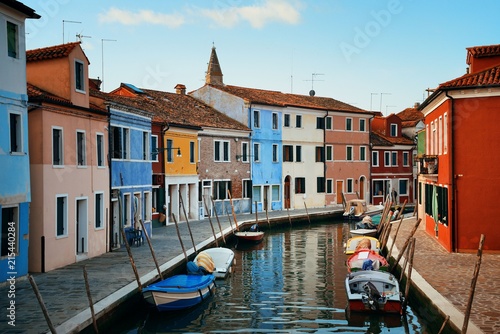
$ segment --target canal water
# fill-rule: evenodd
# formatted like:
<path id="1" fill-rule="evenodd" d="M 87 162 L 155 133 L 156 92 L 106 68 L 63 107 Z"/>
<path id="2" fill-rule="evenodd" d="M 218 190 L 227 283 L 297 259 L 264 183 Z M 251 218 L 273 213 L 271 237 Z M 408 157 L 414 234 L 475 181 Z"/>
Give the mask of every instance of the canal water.
<path id="1" fill-rule="evenodd" d="M 414 313 L 410 304 L 403 316 L 391 316 L 356 314 L 347 314 L 346 309 L 347 302 L 344 283 L 347 272 L 345 262 L 346 256 L 343 252 L 343 244 L 348 237 L 350 226 L 346 222 L 331 223 L 295 226 L 291 228 L 274 228 L 267 231 L 265 238 L 259 245 L 232 245 L 235 255 L 235 262 L 231 276 L 224 280 L 217 280 L 216 293 L 197 307 L 187 311 L 159 313 L 155 311 L 145 312 L 138 311 L 135 316 L 120 319 L 113 328 L 118 333 L 427 333 L 425 322 Z"/>

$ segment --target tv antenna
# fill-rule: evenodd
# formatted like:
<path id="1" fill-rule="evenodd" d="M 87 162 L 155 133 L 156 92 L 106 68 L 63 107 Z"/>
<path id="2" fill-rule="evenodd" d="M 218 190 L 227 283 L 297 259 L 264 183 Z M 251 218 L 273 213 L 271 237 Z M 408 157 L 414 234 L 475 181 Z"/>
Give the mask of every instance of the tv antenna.
<path id="1" fill-rule="evenodd" d="M 65 23 L 75 23 L 80 24 L 83 22 L 78 21 L 62 20 L 63 36 L 63 45 L 65 42 L 65 35 L 64 31 Z"/>
<path id="2" fill-rule="evenodd" d="M 82 42 L 82 39 L 85 38 L 93 38 L 90 36 L 82 35 L 81 32 L 80 34 L 76 34 L 77 41 Z"/>
<path id="3" fill-rule="evenodd" d="M 311 78 L 311 80 L 303 80 L 306 81 L 311 81 L 312 87 L 311 85 L 311 89 L 309 93 L 310 96 L 315 96 L 314 86 L 314 82 L 317 81 L 323 81 L 325 80 L 320 80 L 316 79 L 316 76 L 323 75 L 325 74 L 319 73 L 312 73 Z"/>

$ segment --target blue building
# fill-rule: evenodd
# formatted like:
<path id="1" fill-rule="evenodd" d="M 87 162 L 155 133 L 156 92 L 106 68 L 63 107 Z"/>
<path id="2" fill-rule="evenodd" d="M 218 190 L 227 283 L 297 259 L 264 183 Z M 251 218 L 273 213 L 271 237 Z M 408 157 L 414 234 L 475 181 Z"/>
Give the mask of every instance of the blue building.
<path id="1" fill-rule="evenodd" d="M 145 226 L 147 232 L 151 237 L 152 217 L 152 202 L 153 198 L 152 183 L 151 114 L 143 109 L 132 99 L 111 93 L 109 94 L 94 90 L 91 94 L 91 100 L 96 103 L 107 107 L 110 115 L 109 138 L 111 205 L 110 243 L 112 248 L 119 248 L 123 243 L 121 231 L 125 232 L 128 242 L 131 243 L 133 231 L 142 229 L 141 220 Z"/>
<path id="2" fill-rule="evenodd" d="M 2 73 L 0 77 L 0 167 L 2 171 L 0 175 L 0 201 L 1 229 L 0 252 L 0 282 L 5 282 L 15 277 L 25 276 L 28 272 L 29 205 L 31 201 L 30 180 L 30 166 L 28 146 L 28 132 L 26 70 L 25 30 L 25 18 L 36 19 L 41 18 L 34 10 L 17 1 L 6 1 L 0 7 L 0 67 Z"/>

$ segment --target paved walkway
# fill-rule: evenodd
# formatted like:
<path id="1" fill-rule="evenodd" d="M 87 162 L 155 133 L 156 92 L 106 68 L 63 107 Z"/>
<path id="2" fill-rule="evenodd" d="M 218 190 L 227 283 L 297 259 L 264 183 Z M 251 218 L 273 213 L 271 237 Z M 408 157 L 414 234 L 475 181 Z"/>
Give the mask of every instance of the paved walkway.
<path id="1" fill-rule="evenodd" d="M 100 316 L 132 296 L 137 296 L 138 287 L 125 247 L 123 249 L 45 273 L 33 275 L 51 319 L 58 333 L 78 332 L 92 323 L 84 281 L 83 268 L 84 264 L 88 273 L 95 313 Z M 476 254 L 449 254 L 431 237 L 420 228 L 416 234 L 417 241 L 412 276 L 416 283 L 444 313 L 452 316 L 450 320 L 458 328 L 462 327 L 464 313 L 466 306 L 476 259 Z M 20 278 L 15 281 L 15 298 L 6 298 L 9 292 L 9 284 L 0 285 L 0 308 L 4 314 L 0 317 L 0 333 L 46 333 L 49 329 L 28 279 Z M 500 302 L 498 298 L 500 283 L 493 275 L 499 271 L 494 264 L 499 255 L 484 255 L 479 278 L 476 289 L 468 333 L 500 333 Z M 153 229 L 152 244 L 162 271 L 166 271 L 177 266 L 185 260 L 176 231 L 175 225 Z M 140 247 L 132 247 L 132 252 L 142 284 L 146 285 L 156 280 L 158 275 L 147 243 Z M 189 224 L 197 249 L 208 246 L 214 239 L 209 219 L 199 221 L 191 221 Z M 397 255 L 397 247 L 401 249 L 414 224 L 414 220 L 405 220 L 398 234 L 393 255 Z M 188 256 L 195 254 L 187 223 L 180 223 L 178 229 Z M 341 213 L 341 208 L 308 209 L 307 213 L 311 219 Z M 289 213 L 292 221 L 307 220 L 306 210 L 294 210 Z M 288 213 L 284 211 L 268 213 L 270 221 L 288 219 Z M 227 217 L 219 217 L 224 235 L 231 233 L 231 226 Z M 255 215 L 237 215 L 239 224 L 255 222 Z M 15 301 L 15 313 L 9 313 L 7 308 L 11 300 Z M 9 325 L 9 314 L 15 315 L 15 328 Z M 211 220 L 218 237 L 220 232 L 216 219 Z M 259 214 L 259 220 L 266 221 L 266 214 Z"/>

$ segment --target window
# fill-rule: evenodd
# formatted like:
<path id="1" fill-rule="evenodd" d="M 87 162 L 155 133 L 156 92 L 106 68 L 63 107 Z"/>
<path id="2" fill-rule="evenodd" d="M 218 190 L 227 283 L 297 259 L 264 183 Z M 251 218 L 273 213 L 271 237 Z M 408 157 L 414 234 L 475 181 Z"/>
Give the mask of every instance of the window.
<path id="1" fill-rule="evenodd" d="M 353 179 L 347 179 L 347 193 L 352 193 L 354 192 L 353 185 Z"/>
<path id="2" fill-rule="evenodd" d="M 327 116 L 329 117 L 326 117 L 326 121 L 325 128 L 328 130 L 332 130 L 333 128 L 333 120 L 331 116 Z"/>
<path id="3" fill-rule="evenodd" d="M 278 129 L 278 114 L 276 113 L 272 113 L 272 129 L 274 130 Z"/>
<path id="4" fill-rule="evenodd" d="M 325 191 L 325 178 L 323 177 L 317 177 L 317 193 L 324 193 Z"/>
<path id="5" fill-rule="evenodd" d="M 284 127 L 290 127 L 290 114 L 284 114 Z"/>
<path id="6" fill-rule="evenodd" d="M 97 134 L 96 139 L 96 144 L 97 162 L 97 166 L 99 167 L 103 167 L 104 165 L 105 158 L 104 153 L 104 135 L 102 134 Z"/>
<path id="7" fill-rule="evenodd" d="M 397 152 L 391 152 L 391 164 L 392 166 L 396 166 L 398 165 L 397 156 Z"/>
<path id="8" fill-rule="evenodd" d="M 247 162 L 249 161 L 248 157 L 249 151 L 249 146 L 247 142 L 243 142 L 241 146 L 241 161 L 243 162 Z"/>
<path id="9" fill-rule="evenodd" d="M 297 177 L 296 179 L 295 177 L 295 193 L 297 194 L 301 193 L 305 193 L 305 178 L 301 177 Z"/>
<path id="10" fill-rule="evenodd" d="M 7 21 L 7 40 L 8 52 L 8 56 L 14 58 L 18 58 L 19 52 L 18 30 L 18 26 L 16 24 Z"/>
<path id="11" fill-rule="evenodd" d="M 112 150 L 112 157 L 115 159 L 128 159 L 129 151 L 129 129 L 125 128 L 112 126 L 111 128 L 110 135 L 112 136 L 111 140 Z"/>
<path id="12" fill-rule="evenodd" d="M 366 120 L 364 119 L 359 119 L 359 131 L 361 132 L 365 132 L 366 130 Z"/>
<path id="13" fill-rule="evenodd" d="M 56 199 L 56 236 L 59 237 L 66 236 L 67 234 L 67 223 L 68 225 L 67 216 L 67 196 L 63 195 L 65 196 L 57 196 Z"/>
<path id="14" fill-rule="evenodd" d="M 152 135 L 151 138 L 151 150 L 152 160 L 154 161 L 158 161 L 158 136 L 156 135 Z"/>
<path id="15" fill-rule="evenodd" d="M 77 162 L 78 166 L 85 166 L 86 164 L 86 153 L 85 136 L 85 132 L 79 131 L 77 131 Z"/>
<path id="16" fill-rule="evenodd" d="M 149 160 L 150 158 L 150 143 L 149 132 L 143 132 L 142 138 L 143 140 L 142 151 L 143 149 L 142 156 L 143 160 Z"/>
<path id="17" fill-rule="evenodd" d="M 1 229 L 0 252 L 0 257 L 12 257 L 13 254 L 18 254 L 19 236 L 19 225 L 18 206 L 8 207 L 4 205 L 1 211 Z"/>
<path id="18" fill-rule="evenodd" d="M 259 162 L 260 160 L 260 144 L 256 143 L 254 143 L 254 162 Z"/>
<path id="19" fill-rule="evenodd" d="M 328 194 L 332 194 L 333 192 L 333 179 L 327 179 L 326 182 L 326 191 Z"/>
<path id="20" fill-rule="evenodd" d="M 326 161 L 333 161 L 333 146 L 331 145 L 326 145 Z"/>
<path id="21" fill-rule="evenodd" d="M 168 162 L 173 162 L 173 140 L 171 139 L 167 139 L 166 145 L 167 161 Z"/>
<path id="22" fill-rule="evenodd" d="M 84 63 L 78 60 L 75 60 L 75 87 L 77 91 L 84 92 L 85 90 L 84 69 Z"/>
<path id="23" fill-rule="evenodd" d="M 214 142 L 214 161 L 219 162 L 224 161 L 222 162 L 226 162 L 230 161 L 230 157 L 229 156 L 230 150 L 229 145 L 230 145 L 229 141 L 221 141 L 217 140 L 215 141 Z"/>
<path id="24" fill-rule="evenodd" d="M 384 194 L 384 182 L 381 180 L 375 180 L 377 181 L 373 181 L 374 196 L 383 196 Z"/>
<path id="25" fill-rule="evenodd" d="M 258 110 L 254 110 L 253 115 L 254 116 L 254 120 L 253 124 L 254 128 L 260 128 L 260 112 Z"/>
<path id="26" fill-rule="evenodd" d="M 316 129 L 325 129 L 325 119 L 322 117 L 317 117 L 316 122 Z"/>
<path id="27" fill-rule="evenodd" d="M 103 193 L 96 193 L 95 196 L 95 228 L 98 229 L 103 228 L 104 220 L 104 202 L 103 197 L 104 199 Z"/>
<path id="28" fill-rule="evenodd" d="M 302 162 L 301 155 L 302 157 L 301 151 L 302 153 L 302 148 L 299 144 L 297 147 L 296 145 L 296 156 L 295 161 L 298 162 Z"/>
<path id="29" fill-rule="evenodd" d="M 390 124 L 390 136 L 393 137 L 397 137 L 398 133 L 397 128 L 397 124 Z"/>
<path id="30" fill-rule="evenodd" d="M 220 181 L 214 181 L 213 184 L 213 199 L 216 200 L 224 200 L 228 198 L 228 189 L 231 193 L 231 181 L 229 180 L 222 180 Z"/>
<path id="31" fill-rule="evenodd" d="M 259 202 L 261 201 L 261 186 L 253 186 L 252 189 L 252 197 L 254 203 L 256 201 Z"/>
<path id="32" fill-rule="evenodd" d="M 190 147 L 189 155 L 190 163 L 195 163 L 195 142 L 192 141 L 189 143 Z M 229 155 L 229 152 L 228 153 Z"/>
<path id="33" fill-rule="evenodd" d="M 298 128 L 302 128 L 302 115 L 296 115 L 296 126 L 294 127 Z"/>
<path id="34" fill-rule="evenodd" d="M 351 146 L 346 146 L 346 160 L 349 161 L 353 161 L 353 147 Z"/>
<path id="35" fill-rule="evenodd" d="M 280 186 L 278 185 L 272 185 L 272 201 L 280 201 Z"/>
<path id="36" fill-rule="evenodd" d="M 372 166 L 374 167 L 378 167 L 379 165 L 379 152 L 377 151 L 373 151 L 372 154 Z"/>
<path id="37" fill-rule="evenodd" d="M 283 161 L 286 162 L 293 162 L 293 146 L 291 145 L 283 145 Z"/>
<path id="38" fill-rule="evenodd" d="M 385 167 L 389 167 L 391 164 L 391 159 L 390 161 L 391 156 L 391 152 L 387 151 L 384 151 L 384 165 Z"/>
<path id="39" fill-rule="evenodd" d="M 278 146 L 277 144 L 273 144 L 272 147 L 272 154 L 273 160 L 271 161 L 275 162 L 278 162 Z"/>
<path id="40" fill-rule="evenodd" d="M 315 161 L 318 162 L 323 162 L 325 161 L 324 156 L 324 147 L 320 146 L 319 146 L 315 148 Z"/>
<path id="41" fill-rule="evenodd" d="M 251 198 L 252 186 L 252 181 L 250 180 L 243 180 L 242 193 L 242 198 Z"/>
<path id="42" fill-rule="evenodd" d="M 444 114 L 443 127 L 443 153 L 446 154 L 447 154 L 448 148 L 448 142 L 447 138 L 448 138 L 447 113 Z"/>
<path id="43" fill-rule="evenodd" d="M 408 180 L 406 179 L 400 179 L 399 182 L 399 195 L 408 195 Z"/>
<path id="44" fill-rule="evenodd" d="M 364 146 L 360 146 L 360 161 L 366 161 L 366 147 Z"/>
<path id="45" fill-rule="evenodd" d="M 10 151 L 11 153 L 18 152 L 22 152 L 23 149 L 22 144 L 22 130 L 21 115 L 19 114 L 11 113 L 9 114 L 10 128 Z"/>
<path id="46" fill-rule="evenodd" d="M 62 166 L 63 164 L 63 134 L 62 129 L 57 128 L 53 128 L 52 131 L 52 157 L 53 165 L 56 166 Z"/>
<path id="47" fill-rule="evenodd" d="M 352 127 L 352 118 L 346 118 L 346 129 L 347 131 L 351 131 L 353 130 Z"/>
<path id="48" fill-rule="evenodd" d="M 403 152 L 403 166 L 409 166 L 409 152 Z"/>
<path id="49" fill-rule="evenodd" d="M 131 211 L 132 205 L 130 192 L 126 194 L 125 193 L 123 198 L 124 198 L 123 202 L 124 202 L 123 208 L 124 212 L 123 216 L 124 218 L 124 225 L 125 227 L 129 227 L 132 226 L 131 215 Z"/>

